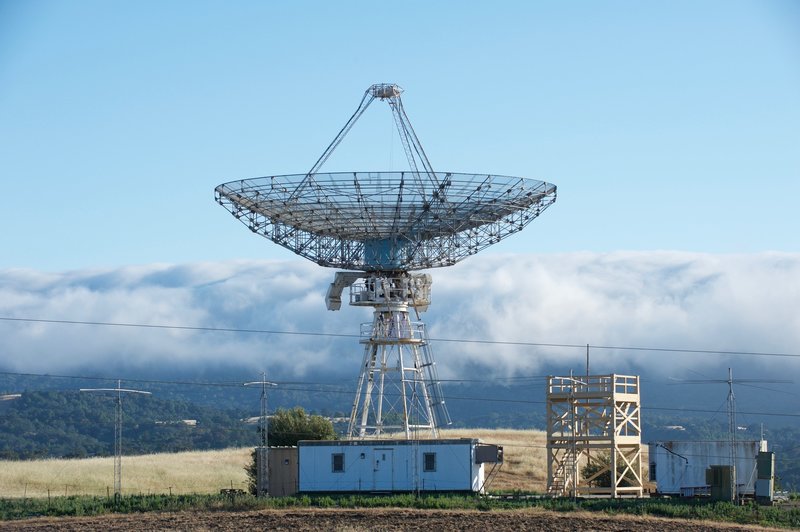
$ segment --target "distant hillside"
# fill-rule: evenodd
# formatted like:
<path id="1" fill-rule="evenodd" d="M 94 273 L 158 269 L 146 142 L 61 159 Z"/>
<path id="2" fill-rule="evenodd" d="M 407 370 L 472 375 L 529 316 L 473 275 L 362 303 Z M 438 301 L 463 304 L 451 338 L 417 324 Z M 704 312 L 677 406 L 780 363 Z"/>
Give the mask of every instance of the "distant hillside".
<path id="1" fill-rule="evenodd" d="M 0 459 L 23 459 L 39 457 L 79 457 L 113 455 L 115 398 L 110 394 L 81 393 L 77 391 L 24 392 L 17 398 L 0 401 Z M 241 411 L 221 410 L 182 401 L 165 400 L 152 396 L 123 395 L 123 449 L 126 454 L 144 454 L 153 452 L 213 449 L 254 445 L 259 440 L 256 428 L 241 421 L 245 414 Z"/>
<path id="2" fill-rule="evenodd" d="M 257 416 L 259 411 L 259 390 L 242 387 L 243 375 L 219 373 L 215 384 L 207 384 L 187 379 L 171 381 L 164 377 L 130 384 L 153 392 L 149 397 L 124 396 L 124 448 L 126 454 L 212 449 L 251 445 L 258 442 L 256 427 L 242 423 L 241 419 Z M 0 374 L 0 393 L 21 394 L 19 398 L 0 401 L 0 458 L 107 456 L 113 454 L 114 399 L 111 395 L 79 394 L 78 387 L 98 387 L 98 380 Z M 643 379 L 643 442 L 670 440 L 726 439 L 728 430 L 725 409 L 726 387 L 669 386 Z M 545 402 L 543 378 L 524 384 L 505 385 L 493 383 L 446 383 L 443 390 L 455 428 L 481 427 L 543 430 L 545 426 Z M 800 420 L 796 415 L 777 418 L 771 412 L 793 412 L 795 396 L 787 396 L 781 403 L 769 402 L 773 394 L 767 390 L 742 388 L 737 394 L 739 438 L 759 439 L 762 423 L 771 450 L 776 451 L 776 470 L 784 487 L 798 489 L 800 485 Z M 270 389 L 269 408 L 301 406 L 310 412 L 339 418 L 348 416 L 354 387 L 348 382 L 320 385 L 311 376 L 307 382 L 282 382 L 278 387 Z M 185 425 L 182 420 L 197 420 L 196 426 Z"/>

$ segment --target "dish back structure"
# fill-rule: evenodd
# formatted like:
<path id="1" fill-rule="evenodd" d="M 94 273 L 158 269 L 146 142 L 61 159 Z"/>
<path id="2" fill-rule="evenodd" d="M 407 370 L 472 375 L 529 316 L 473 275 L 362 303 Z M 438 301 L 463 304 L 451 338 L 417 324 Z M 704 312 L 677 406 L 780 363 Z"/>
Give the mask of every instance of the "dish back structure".
<path id="1" fill-rule="evenodd" d="M 373 322 L 360 326 L 364 355 L 348 431 L 351 439 L 402 433 L 408 438 L 418 437 L 421 430 L 436 438 L 438 427 L 450 423 L 425 327 L 418 317 L 430 304 L 431 276 L 413 270 L 449 266 L 523 229 L 556 200 L 556 186 L 542 181 L 492 174 L 472 174 L 434 171 L 405 112 L 401 98 L 402 89 L 394 84 L 376 84 L 367 89 L 355 111 L 308 173 L 254 178 L 220 184 L 215 191 L 216 200 L 252 231 L 322 266 L 350 270 L 337 273 L 325 299 L 329 310 L 340 310 L 343 290 L 349 288 L 350 305 L 373 307 Z M 322 173 L 318 171 L 375 99 L 388 102 L 410 167 L 408 171 Z"/>

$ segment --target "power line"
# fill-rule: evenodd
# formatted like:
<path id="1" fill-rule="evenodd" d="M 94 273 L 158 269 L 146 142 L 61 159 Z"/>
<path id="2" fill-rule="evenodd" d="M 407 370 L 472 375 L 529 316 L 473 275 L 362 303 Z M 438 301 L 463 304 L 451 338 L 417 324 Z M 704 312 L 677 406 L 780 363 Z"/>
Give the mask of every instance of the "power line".
<path id="1" fill-rule="evenodd" d="M 596 350 L 635 351 L 668 352 L 673 353 L 771 357 L 800 358 L 800 354 L 796 353 L 763 352 L 751 351 L 698 349 L 659 347 L 602 345 L 562 343 L 549 343 L 539 342 L 441 338 L 429 338 L 433 342 L 496 345 L 531 347 L 543 347 L 577 349 L 585 350 L 587 347 Z M 302 331 L 292 331 L 240 328 L 189 326 L 89 321 L 4 317 L 0 316 L 0 321 L 97 326 L 135 328 L 232 333 L 286 335 L 343 338 L 360 338 L 360 335 L 354 334 Z"/>
<path id="2" fill-rule="evenodd" d="M 298 331 L 278 331 L 258 329 L 227 328 L 221 327 L 182 326 L 174 325 L 129 323 L 119 322 L 105 322 L 70 320 L 62 320 L 27 318 L 0 317 L 0 321 L 77 325 L 117 327 L 195 331 L 204 332 L 215 332 L 238 333 L 291 335 L 308 336 L 341 337 L 348 338 L 360 337 L 359 335 L 353 334 Z"/>
<path id="3" fill-rule="evenodd" d="M 528 376 L 498 377 L 488 377 L 480 379 L 438 379 L 443 383 L 485 383 L 490 382 L 501 383 L 511 380 L 513 385 L 519 386 L 524 385 L 537 385 L 536 381 L 544 383 L 549 375 L 530 375 Z M 196 381 L 132 378 L 125 378 L 126 382 L 136 383 L 157 384 L 218 387 L 226 387 L 237 388 L 241 387 L 241 380 L 223 381 Z M 116 381 L 119 377 L 105 376 L 66 375 L 60 374 L 0 371 L 0 375 L 70 379 L 105 381 Z M 275 380 L 275 382 L 282 385 L 304 385 L 332 387 L 346 387 L 342 382 L 300 381 Z M 769 391 L 794 395 L 800 394 L 768 388 L 760 388 Z M 655 382 L 642 377 L 639 382 Z M 666 383 L 670 386 L 674 383 Z M 351 391 L 350 387 L 345 388 Z"/>
<path id="4" fill-rule="evenodd" d="M 276 381 L 281 387 L 279 393 L 288 391 L 353 395 L 352 389 L 343 384 L 316 382 L 290 382 Z M 126 383 L 180 385 L 203 387 L 220 387 L 241 389 L 241 382 L 180 381 L 141 379 L 123 379 Z M 497 403 L 542 405 L 547 403 L 543 400 L 466 396 L 457 396 L 447 395 L 446 400 L 451 401 L 477 401 Z M 24 373 L 0 371 L 0 375 L 35 377 L 115 381 L 117 379 L 109 377 Z M 677 407 L 641 406 L 642 410 L 651 410 L 696 413 L 705 413 L 718 414 L 719 410 Z M 785 417 L 800 417 L 800 413 L 738 411 L 745 415 Z"/>
<path id="5" fill-rule="evenodd" d="M 179 385 L 198 386 L 221 387 L 241 388 L 241 382 L 185 381 L 127 378 L 122 380 L 133 383 L 158 384 Z M 29 373 L 23 372 L 18 372 L 0 371 L 0 375 L 31 377 L 84 380 L 105 381 L 116 381 L 118 377 L 94 376 L 70 375 Z"/>

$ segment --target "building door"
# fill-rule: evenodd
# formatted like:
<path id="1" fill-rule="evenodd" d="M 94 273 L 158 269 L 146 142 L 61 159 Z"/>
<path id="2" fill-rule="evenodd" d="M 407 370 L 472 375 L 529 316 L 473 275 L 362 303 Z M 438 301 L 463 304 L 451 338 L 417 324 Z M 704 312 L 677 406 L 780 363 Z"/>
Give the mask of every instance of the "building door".
<path id="1" fill-rule="evenodd" d="M 393 475 L 394 471 L 393 462 L 393 449 L 381 448 L 375 448 L 373 451 L 373 491 L 393 491 Z"/>

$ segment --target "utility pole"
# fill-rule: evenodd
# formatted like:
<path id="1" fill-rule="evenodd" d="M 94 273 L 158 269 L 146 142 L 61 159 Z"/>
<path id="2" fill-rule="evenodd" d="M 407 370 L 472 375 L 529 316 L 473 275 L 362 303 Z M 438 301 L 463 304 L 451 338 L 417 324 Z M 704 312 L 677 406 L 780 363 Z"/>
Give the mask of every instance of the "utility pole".
<path id="1" fill-rule="evenodd" d="M 115 500 L 118 500 L 121 495 L 122 467 L 121 461 L 122 455 L 122 424 L 123 420 L 122 401 L 122 394 L 126 393 L 146 395 L 152 395 L 151 392 L 146 391 L 121 388 L 121 380 L 117 380 L 117 388 L 111 388 L 80 389 L 80 392 L 94 392 L 105 393 L 112 392 L 116 394 L 115 401 L 115 422 L 114 445 L 115 454 L 114 463 L 114 488 Z"/>
<path id="2" fill-rule="evenodd" d="M 586 373 L 587 381 L 590 374 L 590 354 L 589 349 L 590 351 L 590 346 L 588 343 L 586 346 Z"/>
<path id="3" fill-rule="evenodd" d="M 260 381 L 247 382 L 242 385 L 247 386 L 261 386 L 259 429 L 261 436 L 261 444 L 256 450 L 256 493 L 258 497 L 267 496 L 269 491 L 268 444 L 268 417 L 267 386 L 277 386 L 277 384 L 266 380 L 266 372 L 262 372 L 262 377 Z"/>
<path id="4" fill-rule="evenodd" d="M 727 400 L 727 404 L 729 423 L 729 462 L 731 466 L 731 500 L 736 503 L 738 493 L 736 479 L 737 475 L 736 468 L 736 429 L 737 431 L 735 412 L 735 398 L 733 390 L 733 384 L 732 369 L 728 367 L 728 378 L 727 382 L 729 389 Z"/>

